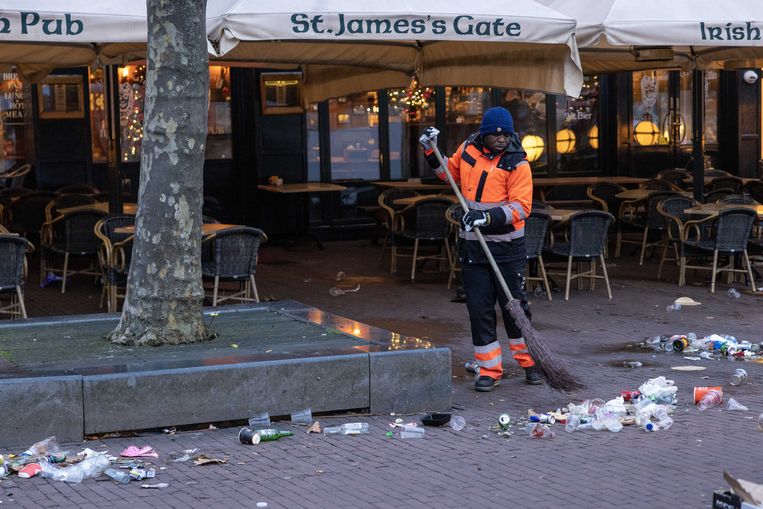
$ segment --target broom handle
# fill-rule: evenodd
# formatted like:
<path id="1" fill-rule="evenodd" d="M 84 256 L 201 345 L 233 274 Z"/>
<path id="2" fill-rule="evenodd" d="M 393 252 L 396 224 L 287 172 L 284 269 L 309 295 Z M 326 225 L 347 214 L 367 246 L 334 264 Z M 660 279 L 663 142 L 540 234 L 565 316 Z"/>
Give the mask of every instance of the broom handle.
<path id="1" fill-rule="evenodd" d="M 489 249 L 479 228 L 474 227 L 478 240 L 497 278 L 508 300 L 511 301 L 514 299 L 502 274 L 492 254 Z M 449 171 L 447 163 L 440 152 L 436 144 L 432 143 L 431 146 L 439 162 L 447 177 L 449 183 L 465 213 L 469 213 L 469 209 L 462 194 Z"/>

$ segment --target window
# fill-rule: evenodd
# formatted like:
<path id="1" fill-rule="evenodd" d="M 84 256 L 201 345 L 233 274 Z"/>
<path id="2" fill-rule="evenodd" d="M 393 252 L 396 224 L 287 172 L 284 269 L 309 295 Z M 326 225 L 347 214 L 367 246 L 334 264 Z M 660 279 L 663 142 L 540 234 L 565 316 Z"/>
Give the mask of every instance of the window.
<path id="1" fill-rule="evenodd" d="M 665 136 L 666 132 L 662 128 L 665 119 L 670 117 L 669 98 L 669 71 L 661 70 L 653 70 L 632 73 L 632 86 L 633 90 L 632 101 L 633 112 L 632 125 L 634 132 L 635 146 L 667 145 L 670 139 Z"/>
<path id="2" fill-rule="evenodd" d="M 331 180 L 354 179 L 374 180 L 380 177 L 380 168 L 378 138 L 378 96 L 376 91 L 364 93 L 329 100 L 329 122 L 331 146 Z"/>
<path id="3" fill-rule="evenodd" d="M 597 158 L 599 142 L 598 112 L 599 90 L 599 82 L 597 76 L 585 76 L 581 96 L 575 98 L 560 96 L 556 96 L 556 147 L 557 159 L 560 170 L 565 171 L 595 170 L 597 166 Z"/>
<path id="4" fill-rule="evenodd" d="M 140 150 L 143 136 L 144 116 L 145 78 L 146 66 L 142 65 L 128 65 L 119 69 L 119 114 L 121 161 L 126 162 L 138 162 L 140 158 Z M 231 92 L 230 83 L 230 68 L 226 66 L 210 66 L 208 125 L 205 158 L 210 159 L 227 159 L 232 157 L 232 137 L 230 107 Z"/>
<path id="5" fill-rule="evenodd" d="M 3 172 L 26 160 L 28 141 L 27 134 L 31 133 L 31 120 L 28 113 L 29 97 L 30 90 L 21 81 L 16 73 L 10 72 L 0 73 L 0 172 Z"/>
<path id="6" fill-rule="evenodd" d="M 460 145 L 466 139 L 473 133 L 479 130 L 483 113 L 490 107 L 490 89 L 481 87 L 445 87 L 446 105 L 447 139 L 444 147 L 447 154 L 453 153 Z"/>
<path id="7" fill-rule="evenodd" d="M 389 159 L 390 167 L 390 179 L 397 179 L 407 178 L 414 174 L 420 175 L 425 174 L 429 166 L 420 147 L 418 140 L 426 127 L 435 126 L 435 111 L 434 90 L 430 88 L 419 88 L 415 82 L 407 89 L 392 89 L 388 91 L 389 103 L 389 125 L 390 147 Z"/>
<path id="8" fill-rule="evenodd" d="M 91 69 L 89 76 L 89 89 L 91 144 L 92 158 L 94 163 L 106 163 L 108 158 L 108 126 L 105 105 L 105 103 L 103 71 L 101 67 L 95 69 Z"/>
<path id="9" fill-rule="evenodd" d="M 308 106 L 306 113 L 307 138 L 308 168 L 308 182 L 318 182 L 321 180 L 320 155 L 319 122 L 318 103 L 313 103 Z"/>
<path id="10" fill-rule="evenodd" d="M 705 143 L 708 145 L 717 145 L 718 141 L 717 136 L 718 112 L 719 80 L 719 73 L 714 70 L 706 70 L 704 74 L 704 129 Z"/>
<path id="11" fill-rule="evenodd" d="M 545 146 L 549 138 L 546 127 L 546 93 L 517 89 L 508 89 L 503 92 L 502 106 L 508 109 L 512 116 L 515 131 L 521 139 L 524 148 L 528 155 L 528 160 L 533 163 L 533 169 L 546 164 L 547 158 Z"/>

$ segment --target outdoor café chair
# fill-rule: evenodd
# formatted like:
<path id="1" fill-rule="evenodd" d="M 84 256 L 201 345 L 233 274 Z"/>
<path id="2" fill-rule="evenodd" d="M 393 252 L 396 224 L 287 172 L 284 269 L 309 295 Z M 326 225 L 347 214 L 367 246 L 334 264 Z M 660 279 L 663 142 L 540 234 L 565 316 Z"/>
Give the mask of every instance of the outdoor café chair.
<path id="1" fill-rule="evenodd" d="M 680 247 L 680 267 L 679 286 L 686 284 L 685 273 L 687 268 L 698 270 L 711 270 L 711 293 L 715 292 L 715 283 L 717 274 L 721 272 L 746 274 L 749 278 L 751 289 L 755 292 L 755 287 L 747 247 L 753 223 L 758 215 L 754 210 L 747 208 L 731 208 L 720 211 L 717 215 L 710 216 L 699 220 L 692 220 L 684 222 Z M 734 268 L 734 259 L 737 254 L 742 254 L 743 268 L 739 269 Z M 722 254 L 728 257 L 728 264 L 718 267 L 719 258 Z M 710 265 L 697 265 L 702 259 L 712 259 Z M 702 233 L 708 231 L 705 225 L 712 225 L 712 234 Z M 686 260 L 694 260 L 691 266 Z"/>
<path id="2" fill-rule="evenodd" d="M 569 300 L 570 284 L 573 279 L 584 278 L 589 279 L 591 292 L 595 289 L 595 279 L 604 279 L 609 300 L 612 296 L 604 256 L 609 227 L 614 218 L 608 211 L 580 211 L 570 216 L 568 223 L 568 241 L 557 241 L 543 251 L 545 258 L 549 263 L 566 261 L 567 268 L 566 277 L 565 300 Z M 596 259 L 601 263 L 602 275 L 596 275 Z M 590 263 L 589 270 L 583 270 L 582 265 L 585 261 Z M 578 262 L 577 272 L 573 274 L 573 262 Z"/>
<path id="3" fill-rule="evenodd" d="M 8 188 L 0 189 L 0 204 L 7 206 L 11 204 L 16 198 L 22 195 L 27 194 L 35 192 L 31 190 L 26 188 L 17 187 L 15 188 Z"/>
<path id="4" fill-rule="evenodd" d="M 202 223 L 205 224 L 218 224 L 221 222 L 213 217 L 207 215 L 203 215 L 202 218 Z"/>
<path id="5" fill-rule="evenodd" d="M 537 263 L 538 276 L 528 275 L 526 279 L 529 281 L 536 281 L 542 284 L 542 286 L 546 293 L 547 299 L 551 301 L 552 297 L 543 259 L 542 252 L 544 247 L 549 226 L 552 218 L 541 210 L 532 213 L 525 220 L 524 235 L 527 261 Z"/>
<path id="6" fill-rule="evenodd" d="M 661 241 L 665 226 L 664 219 L 657 211 L 657 204 L 661 201 L 670 197 L 679 196 L 673 191 L 660 191 L 650 194 L 646 202 L 644 214 L 632 213 L 627 206 L 629 202 L 624 203 L 621 209 L 621 215 L 618 227 L 617 243 L 615 257 L 620 255 L 622 243 L 631 243 L 640 245 L 640 252 L 639 265 L 642 265 L 647 248 L 659 245 Z M 630 233 L 634 230 L 639 231 L 639 239 L 633 239 L 623 236 L 624 233 Z"/>
<path id="7" fill-rule="evenodd" d="M 617 194 L 626 190 L 626 188 L 616 183 L 600 183 L 588 187 L 586 191 L 587 196 L 593 201 L 594 206 L 598 209 L 618 215 L 620 206 L 623 200 L 616 197 Z"/>
<path id="8" fill-rule="evenodd" d="M 100 193 L 100 190 L 92 186 L 85 184 L 70 184 L 72 185 L 67 185 L 57 188 L 56 191 L 59 194 L 85 194 L 94 195 Z"/>
<path id="9" fill-rule="evenodd" d="M 392 246 L 393 255 L 393 275 L 396 271 L 398 257 L 412 257 L 411 274 L 411 281 L 415 280 L 417 262 L 421 260 L 433 260 L 441 262 L 448 262 L 448 267 L 452 266 L 452 261 L 449 238 L 450 224 L 446 217 L 446 211 L 454 203 L 448 199 L 434 196 L 424 198 L 408 206 L 397 214 L 399 221 L 398 231 L 395 242 Z M 413 242 L 412 252 L 398 244 L 401 239 Z M 422 255 L 420 251 L 426 244 L 435 249 L 432 253 Z"/>
<path id="10" fill-rule="evenodd" d="M 68 277 L 77 274 L 96 276 L 102 276 L 101 272 L 97 268 L 97 261 L 100 244 L 100 240 L 95 233 L 95 225 L 107 214 L 94 210 L 83 210 L 58 216 L 51 221 L 44 223 L 41 231 L 40 276 L 42 283 L 49 272 L 55 275 L 61 274 L 62 282 L 61 293 L 65 293 Z M 89 262 L 85 268 L 72 270 L 69 263 L 72 257 L 80 258 Z M 63 256 L 63 262 L 61 266 L 57 266 L 55 260 Z"/>
<path id="11" fill-rule="evenodd" d="M 60 215 L 59 210 L 80 206 L 94 204 L 98 202 L 93 195 L 87 194 L 65 194 L 57 196 L 50 201 L 46 207 L 45 211 L 46 221 L 49 222 L 56 216 Z"/>
<path id="12" fill-rule="evenodd" d="M 737 195 L 729 195 L 719 200 L 719 203 L 725 205 L 758 205 L 759 203 L 753 198 L 747 195 L 735 194 Z"/>
<path id="13" fill-rule="evenodd" d="M 743 185 L 743 181 L 739 178 L 732 176 L 723 176 L 721 177 L 713 178 L 707 186 L 708 193 L 714 191 L 724 189 L 729 189 L 735 194 L 741 193 Z"/>
<path id="14" fill-rule="evenodd" d="M 666 198 L 657 204 L 657 212 L 664 218 L 665 224 L 665 239 L 662 248 L 658 270 L 657 278 L 660 279 L 664 263 L 667 261 L 672 261 L 679 265 L 680 260 L 679 251 L 679 247 L 682 237 L 684 223 L 690 219 L 690 216 L 684 211 L 696 204 L 692 199 L 681 196 L 675 196 Z M 674 258 L 668 258 L 668 250 L 672 248 L 674 253 Z"/>
<path id="15" fill-rule="evenodd" d="M 261 229 L 244 226 L 238 226 L 221 230 L 205 238 L 202 243 L 202 274 L 204 279 L 213 281 L 212 298 L 212 305 L 216 306 L 220 303 L 229 300 L 244 302 L 260 302 L 255 280 L 255 275 L 259 249 L 262 243 L 267 242 L 267 236 Z M 221 292 L 220 281 L 230 281 L 239 283 L 238 290 L 226 293 Z"/>
<path id="16" fill-rule="evenodd" d="M 644 189 L 648 190 L 663 191 L 676 191 L 681 190 L 677 186 L 666 180 L 659 178 L 651 179 L 644 183 Z"/>
<path id="17" fill-rule="evenodd" d="M 9 295 L 9 301 L 7 305 L 3 302 L 0 306 L 0 314 L 5 314 L 27 318 L 27 314 L 24 299 L 23 288 L 27 269 L 26 254 L 34 251 L 34 247 L 27 239 L 5 232 L 0 232 L 0 295 Z"/>
<path id="18" fill-rule="evenodd" d="M 42 225 L 45 221 L 45 211 L 49 202 L 56 197 L 56 193 L 45 191 L 34 191 L 17 197 L 10 205 L 6 207 L 6 213 L 9 219 L 9 229 L 14 232 L 20 234 L 35 244 L 39 241 L 40 231 Z"/>
<path id="19" fill-rule="evenodd" d="M 132 246 L 133 234 L 129 233 L 116 233 L 116 229 L 122 227 L 130 227 L 135 225 L 135 216 L 129 215 L 110 215 L 99 220 L 94 227 L 94 232 L 100 241 L 98 252 L 98 259 L 103 280 L 103 288 L 101 296 L 100 306 L 102 307 L 105 299 L 107 303 L 107 311 L 112 312 L 117 311 L 117 299 L 124 297 L 124 291 L 120 292 L 126 284 Z"/>
<path id="20" fill-rule="evenodd" d="M 27 163 L 0 174 L 0 179 L 3 183 L 4 187 L 9 188 L 22 188 L 27 175 L 32 171 L 32 165 Z"/>
<path id="21" fill-rule="evenodd" d="M 724 170 L 712 168 L 709 168 L 704 171 L 704 176 L 709 177 L 719 177 L 730 176 L 732 175 L 728 172 Z"/>
<path id="22" fill-rule="evenodd" d="M 743 191 L 759 203 L 763 203 L 763 181 L 759 180 L 751 180 L 746 183 L 743 188 Z"/>
<path id="23" fill-rule="evenodd" d="M 732 189 L 721 188 L 711 191 L 705 194 L 705 203 L 716 203 L 729 196 L 736 194 Z"/>
<path id="24" fill-rule="evenodd" d="M 385 233 L 380 260 L 381 265 L 384 261 L 384 256 L 389 246 L 391 254 L 391 260 L 390 273 L 394 273 L 396 269 L 394 255 L 394 248 L 395 236 L 399 231 L 398 218 L 397 214 L 402 208 L 395 208 L 394 201 L 398 199 L 421 195 L 417 191 L 409 189 L 391 188 L 385 190 L 378 195 L 378 203 L 381 208 Z"/>

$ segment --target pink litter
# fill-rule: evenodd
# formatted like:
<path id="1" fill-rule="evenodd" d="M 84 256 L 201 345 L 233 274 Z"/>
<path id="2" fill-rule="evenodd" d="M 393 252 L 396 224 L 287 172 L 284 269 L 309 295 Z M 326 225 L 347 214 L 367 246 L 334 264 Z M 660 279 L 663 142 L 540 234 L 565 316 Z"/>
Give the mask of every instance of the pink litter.
<path id="1" fill-rule="evenodd" d="M 151 446 L 138 447 L 136 446 L 130 446 L 120 453 L 120 456 L 125 457 L 154 457 L 158 458 L 158 453 L 155 452 Z"/>

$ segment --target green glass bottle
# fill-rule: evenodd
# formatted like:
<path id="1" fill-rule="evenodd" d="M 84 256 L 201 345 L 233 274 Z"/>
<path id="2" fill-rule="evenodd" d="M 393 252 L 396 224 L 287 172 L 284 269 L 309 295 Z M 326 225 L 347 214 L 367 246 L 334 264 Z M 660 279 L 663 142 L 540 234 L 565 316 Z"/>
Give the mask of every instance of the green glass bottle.
<path id="1" fill-rule="evenodd" d="M 294 432 L 288 431 L 284 431 L 273 428 L 269 428 L 265 429 L 258 429 L 254 431 L 260 435 L 261 441 L 273 441 L 279 439 L 283 437 L 292 436 Z"/>

